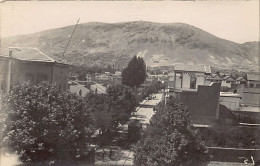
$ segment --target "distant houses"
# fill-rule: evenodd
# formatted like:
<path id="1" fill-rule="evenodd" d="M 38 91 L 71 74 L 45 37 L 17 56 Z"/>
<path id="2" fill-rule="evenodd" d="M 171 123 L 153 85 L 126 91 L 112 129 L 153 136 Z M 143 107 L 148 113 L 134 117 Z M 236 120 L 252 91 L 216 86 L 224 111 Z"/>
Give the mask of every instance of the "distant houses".
<path id="1" fill-rule="evenodd" d="M 75 93 L 83 97 L 87 96 L 85 95 L 88 94 L 90 91 L 90 89 L 89 89 L 84 85 L 81 84 L 76 81 L 70 81 L 69 84 L 69 91 L 73 93 Z"/>
<path id="2" fill-rule="evenodd" d="M 68 90 L 69 65 L 67 64 L 61 63 L 51 58 L 36 48 L 18 47 L 9 48 L 9 55 L 4 56 L 0 56 L 0 90 L 2 94 L 9 91 L 11 87 L 17 84 L 29 81 L 32 83 L 38 83 L 43 81 L 47 81 L 55 84 L 62 90 Z"/>
<path id="3" fill-rule="evenodd" d="M 70 81 L 69 86 L 70 84 L 69 88 L 71 92 L 79 94 L 80 89 L 81 91 L 82 96 L 85 96 L 85 92 L 89 93 L 90 92 L 98 94 L 102 94 L 106 93 L 107 86 L 121 84 L 122 82 L 121 71 L 117 71 L 114 73 L 106 72 L 102 73 L 86 74 L 86 81 L 79 81 L 77 77 L 73 76 L 70 77 L 71 80 Z M 82 90 L 84 89 L 89 89 L 87 90 Z"/>
<path id="4" fill-rule="evenodd" d="M 223 86 L 227 87 L 231 88 L 232 87 L 230 86 L 236 82 L 231 76 L 227 75 L 228 76 L 224 76 L 222 79 L 221 86 L 222 86 L 225 87 Z"/>
<path id="5" fill-rule="evenodd" d="M 236 79 L 236 84 L 242 84 L 246 85 L 246 79 L 243 77 L 239 77 L 237 78 Z"/>
<path id="6" fill-rule="evenodd" d="M 157 81 L 162 80 L 166 83 L 167 87 L 164 91 L 165 97 L 174 96 L 188 107 L 191 115 L 191 120 L 194 125 L 205 125 L 210 126 L 217 121 L 227 124 L 246 123 L 260 123 L 260 113 L 259 109 L 260 99 L 259 76 L 251 74 L 246 75 L 249 79 L 245 77 L 239 77 L 235 78 L 227 74 L 221 74 L 211 73 L 210 66 L 200 65 L 174 65 L 173 72 L 169 72 L 166 76 L 168 80 L 165 80 L 165 75 L 150 75 L 148 72 L 147 80 L 155 80 Z M 221 92 L 221 87 L 228 87 L 227 92 Z M 232 121 L 237 120 L 236 123 Z"/>

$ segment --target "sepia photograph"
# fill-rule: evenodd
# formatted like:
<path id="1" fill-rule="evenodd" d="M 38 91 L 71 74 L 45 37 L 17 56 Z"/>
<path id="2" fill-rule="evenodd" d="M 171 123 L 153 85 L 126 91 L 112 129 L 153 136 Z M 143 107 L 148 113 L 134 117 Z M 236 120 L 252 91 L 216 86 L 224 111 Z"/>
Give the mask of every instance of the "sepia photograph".
<path id="1" fill-rule="evenodd" d="M 260 109 L 259 24 L 259 0 L 243 1 L 233 1 L 28 1 L 0 1 L 0 166 L 206 166 L 260 166 Z"/>

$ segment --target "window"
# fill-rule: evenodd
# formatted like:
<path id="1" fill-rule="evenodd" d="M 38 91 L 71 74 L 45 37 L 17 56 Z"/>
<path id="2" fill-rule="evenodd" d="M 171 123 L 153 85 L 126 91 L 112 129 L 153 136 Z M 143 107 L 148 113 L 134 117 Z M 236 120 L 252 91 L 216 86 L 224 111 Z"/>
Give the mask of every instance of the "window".
<path id="1" fill-rule="evenodd" d="M 190 82 L 190 88 L 192 89 L 196 89 L 196 77 L 192 76 L 191 75 Z"/>

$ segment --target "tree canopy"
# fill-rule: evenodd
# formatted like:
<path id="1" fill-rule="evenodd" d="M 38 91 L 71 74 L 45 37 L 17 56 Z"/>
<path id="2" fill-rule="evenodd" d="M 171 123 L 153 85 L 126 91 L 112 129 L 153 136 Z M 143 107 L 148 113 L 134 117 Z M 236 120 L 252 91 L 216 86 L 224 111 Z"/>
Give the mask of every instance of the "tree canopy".
<path id="1" fill-rule="evenodd" d="M 97 144 L 102 147 L 110 145 L 116 135 L 118 125 L 126 123 L 129 119 L 131 114 L 135 109 L 137 105 L 137 101 L 134 94 L 130 88 L 124 85 L 116 85 L 108 87 L 106 94 L 98 94 L 90 93 L 86 95 L 85 100 L 91 111 L 94 115 L 95 119 L 95 125 L 99 132 L 97 139 Z"/>
<path id="2" fill-rule="evenodd" d="M 138 103 L 134 93 L 132 91 L 129 87 L 119 84 L 120 85 L 110 86 L 107 90 L 107 101 L 109 109 L 110 113 L 111 111 L 113 122 L 113 126 L 117 126 L 119 123 L 123 124 L 127 121 L 128 121 L 130 117 L 132 112 L 136 110 L 135 109 Z"/>
<path id="3" fill-rule="evenodd" d="M 159 109 L 156 113 L 152 118 L 150 122 L 141 139 L 135 148 L 134 159 L 134 163 L 139 166 L 145 165 L 156 166 L 169 165 L 174 166 L 187 165 L 192 165 L 197 166 L 205 164 L 209 161 L 209 156 L 203 142 L 199 138 L 199 134 L 193 127 L 190 123 L 190 116 L 185 106 L 177 102 L 171 98 L 165 107 L 163 104 L 159 104 Z"/>
<path id="4" fill-rule="evenodd" d="M 133 88 L 134 87 L 140 86 L 145 80 L 146 78 L 146 66 L 144 61 L 143 58 L 135 56 L 134 56 L 130 62 L 129 62 L 127 67 L 123 70 L 122 75 L 122 82 L 123 84 Z"/>
<path id="5" fill-rule="evenodd" d="M 11 151 L 16 152 L 21 155 L 21 159 L 24 161 L 42 161 L 55 160 L 64 161 L 76 158 L 76 152 L 77 148 L 81 147 L 90 142 L 90 137 L 94 134 L 95 130 L 93 118 L 92 114 L 86 105 L 82 97 L 78 96 L 78 95 L 63 91 L 59 91 L 57 87 L 45 82 L 35 85 L 28 83 L 23 83 L 25 84 L 15 86 L 10 92 L 10 94 L 3 99 L 2 104 L 1 113 L 5 115 L 2 143 L 8 147 Z"/>

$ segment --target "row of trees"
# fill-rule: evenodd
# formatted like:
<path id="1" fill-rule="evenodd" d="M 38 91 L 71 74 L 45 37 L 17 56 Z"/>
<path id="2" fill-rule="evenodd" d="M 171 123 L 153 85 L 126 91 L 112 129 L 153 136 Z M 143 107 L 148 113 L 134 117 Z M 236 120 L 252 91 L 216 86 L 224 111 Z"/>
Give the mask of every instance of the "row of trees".
<path id="1" fill-rule="evenodd" d="M 93 142 L 93 140 L 101 146 L 103 146 L 113 138 L 108 135 L 116 129 L 118 125 L 125 123 L 129 118 L 132 111 L 134 111 L 137 104 L 135 97 L 130 88 L 122 85 L 108 87 L 107 94 L 102 95 L 90 94 L 83 98 L 75 94 L 63 91 L 59 91 L 57 87 L 45 82 L 35 85 L 28 83 L 18 85 L 11 90 L 9 95 L 5 96 L 1 102 L 1 114 L 2 116 L 1 127 L 3 127 L 1 134 L 2 145 L 7 147 L 11 151 L 20 154 L 23 161 L 44 161 L 53 160 L 64 161 L 77 159 L 77 149 Z M 96 135 L 96 139 L 92 138 Z"/>

